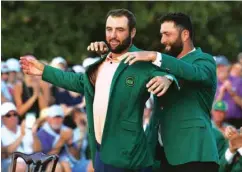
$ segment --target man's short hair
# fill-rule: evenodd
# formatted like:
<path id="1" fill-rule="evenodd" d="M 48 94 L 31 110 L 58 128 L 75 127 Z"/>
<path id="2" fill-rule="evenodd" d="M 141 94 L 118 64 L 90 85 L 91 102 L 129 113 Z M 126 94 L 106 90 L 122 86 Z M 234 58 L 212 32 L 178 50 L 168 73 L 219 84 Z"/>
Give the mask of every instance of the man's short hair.
<path id="1" fill-rule="evenodd" d="M 134 14 L 130 11 L 126 9 L 113 9 L 115 10 L 110 10 L 107 15 L 106 17 L 106 21 L 109 16 L 116 17 L 120 17 L 124 16 L 127 17 L 128 21 L 129 30 L 131 31 L 132 29 L 136 27 L 136 18 Z"/>
<path id="2" fill-rule="evenodd" d="M 189 16 L 183 13 L 169 13 L 165 15 L 160 18 L 160 22 L 161 24 L 165 22 L 174 22 L 174 23 L 176 26 L 182 28 L 180 29 L 185 29 L 189 31 L 190 37 L 192 41 L 193 39 L 193 29 L 191 20 Z"/>

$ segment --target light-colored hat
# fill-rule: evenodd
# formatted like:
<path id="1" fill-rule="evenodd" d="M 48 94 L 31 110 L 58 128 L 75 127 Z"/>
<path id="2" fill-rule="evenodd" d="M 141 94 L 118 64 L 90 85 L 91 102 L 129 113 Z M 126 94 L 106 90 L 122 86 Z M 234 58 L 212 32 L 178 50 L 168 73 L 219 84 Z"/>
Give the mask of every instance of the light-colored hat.
<path id="1" fill-rule="evenodd" d="M 6 63 L 8 67 L 9 71 L 20 72 L 21 70 L 19 60 L 15 59 L 16 58 L 11 58 L 7 60 Z"/>
<path id="2" fill-rule="evenodd" d="M 66 67 L 67 65 L 67 64 L 66 60 L 62 57 L 59 56 L 54 58 L 53 59 L 50 64 L 51 64 L 51 66 L 55 67 L 59 64 L 61 63 L 65 65 Z"/>
<path id="3" fill-rule="evenodd" d="M 5 73 L 9 72 L 9 71 L 8 67 L 6 63 L 2 61 L 1 64 L 1 73 Z"/>
<path id="4" fill-rule="evenodd" d="M 16 106 L 11 102 L 6 102 L 2 104 L 1 107 L 1 116 L 5 116 L 8 112 L 13 111 L 17 111 Z"/>
<path id="5" fill-rule="evenodd" d="M 230 65 L 229 61 L 228 60 L 225 56 L 221 55 L 217 56 L 215 56 L 215 60 L 217 65 L 221 65 L 226 66 Z"/>
<path id="6" fill-rule="evenodd" d="M 83 63 L 82 64 L 84 68 L 85 68 L 90 65 L 94 63 L 100 59 L 99 57 L 93 58 L 89 58 L 91 57 L 84 59 Z"/>
<path id="7" fill-rule="evenodd" d="M 84 73 L 85 72 L 85 68 L 82 66 L 80 65 L 76 65 L 72 67 L 73 71 L 76 73 Z"/>
<path id="8" fill-rule="evenodd" d="M 64 113 L 63 108 L 59 105 L 55 105 L 57 104 L 50 106 L 48 109 L 48 117 L 54 117 L 59 116 L 64 117 Z"/>

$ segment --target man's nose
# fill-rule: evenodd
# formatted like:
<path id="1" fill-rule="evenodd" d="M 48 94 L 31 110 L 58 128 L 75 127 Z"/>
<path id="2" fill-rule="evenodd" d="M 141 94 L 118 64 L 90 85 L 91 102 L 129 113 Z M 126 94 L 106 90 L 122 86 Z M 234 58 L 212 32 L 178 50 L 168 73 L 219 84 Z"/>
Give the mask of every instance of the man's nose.
<path id="1" fill-rule="evenodd" d="M 111 38 L 116 38 L 117 36 L 116 31 L 112 31 L 111 36 Z"/>
<path id="2" fill-rule="evenodd" d="M 161 37 L 161 42 L 160 40 L 161 44 L 165 44 L 166 43 L 166 39 L 163 37 Z"/>

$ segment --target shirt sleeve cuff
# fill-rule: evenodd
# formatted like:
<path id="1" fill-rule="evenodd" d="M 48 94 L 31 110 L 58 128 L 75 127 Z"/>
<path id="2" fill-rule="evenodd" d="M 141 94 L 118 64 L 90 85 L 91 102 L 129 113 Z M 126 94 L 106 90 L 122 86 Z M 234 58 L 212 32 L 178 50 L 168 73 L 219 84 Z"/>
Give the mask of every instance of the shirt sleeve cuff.
<path id="1" fill-rule="evenodd" d="M 231 163 L 233 158 L 235 154 L 236 153 L 232 153 L 228 148 L 225 153 L 225 158 L 229 165 Z"/>
<path id="2" fill-rule="evenodd" d="M 240 154 L 242 157 L 242 147 L 237 150 Z"/>
<path id="3" fill-rule="evenodd" d="M 161 67 L 162 59 L 162 54 L 157 52 L 156 59 L 153 63 L 152 61 L 153 64 L 159 67 Z"/>
<path id="4" fill-rule="evenodd" d="M 165 75 L 165 77 L 171 81 L 172 83 L 174 79 L 173 78 L 171 75 Z"/>

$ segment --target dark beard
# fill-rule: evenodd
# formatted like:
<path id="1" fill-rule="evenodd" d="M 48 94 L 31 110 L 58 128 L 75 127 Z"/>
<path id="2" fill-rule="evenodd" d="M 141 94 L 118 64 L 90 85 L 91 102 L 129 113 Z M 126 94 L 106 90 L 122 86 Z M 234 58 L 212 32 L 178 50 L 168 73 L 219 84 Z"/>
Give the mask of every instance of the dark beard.
<path id="1" fill-rule="evenodd" d="M 182 52 L 183 48 L 183 44 L 180 38 L 180 37 L 172 44 L 169 45 L 171 46 L 170 50 L 166 51 L 168 50 L 164 49 L 164 53 L 165 53 L 174 57 L 176 57 Z"/>
<path id="2" fill-rule="evenodd" d="M 112 53 L 119 54 L 121 53 L 129 47 L 132 41 L 130 33 L 129 36 L 119 45 L 114 49 L 111 49 L 111 47 L 109 43 L 107 41 L 107 45 L 109 49 L 109 51 L 110 49 Z"/>

